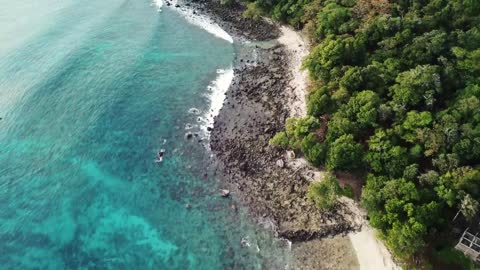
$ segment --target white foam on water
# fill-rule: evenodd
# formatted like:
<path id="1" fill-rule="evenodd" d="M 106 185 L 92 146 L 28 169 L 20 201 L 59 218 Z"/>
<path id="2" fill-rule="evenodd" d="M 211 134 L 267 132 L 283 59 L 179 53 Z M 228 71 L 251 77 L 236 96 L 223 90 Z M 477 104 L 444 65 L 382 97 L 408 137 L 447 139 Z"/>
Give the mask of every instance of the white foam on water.
<path id="1" fill-rule="evenodd" d="M 226 98 L 226 93 L 229 87 L 233 80 L 234 76 L 234 72 L 232 67 L 225 70 L 221 69 L 217 70 L 217 76 L 215 80 L 210 83 L 207 94 L 210 99 L 210 108 L 204 117 L 206 125 L 202 126 L 203 130 L 209 127 L 213 127 L 214 117 L 219 114 L 220 111 Z"/>
<path id="2" fill-rule="evenodd" d="M 217 37 L 225 40 L 229 42 L 229 43 L 233 43 L 233 39 L 230 35 L 211 19 L 205 16 L 200 15 L 195 13 L 193 9 L 182 7 L 174 7 L 179 3 L 175 0 L 170 1 L 171 5 L 174 11 L 178 12 L 185 17 L 188 22 L 201 28 Z M 163 1 L 161 0 L 154 0 L 157 1 Z"/>
<path id="3" fill-rule="evenodd" d="M 162 8 L 164 3 L 163 0 L 153 0 L 153 4 L 157 7 L 158 12 L 161 12 L 162 11 L 161 7 Z"/>

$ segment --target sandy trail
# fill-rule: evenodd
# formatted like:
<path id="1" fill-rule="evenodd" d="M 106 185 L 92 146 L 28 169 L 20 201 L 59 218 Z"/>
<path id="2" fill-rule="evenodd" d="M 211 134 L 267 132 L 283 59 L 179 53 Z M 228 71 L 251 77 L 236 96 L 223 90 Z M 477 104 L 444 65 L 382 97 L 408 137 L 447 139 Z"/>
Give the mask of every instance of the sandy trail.
<path id="1" fill-rule="evenodd" d="M 293 75 L 293 78 L 290 84 L 292 88 L 292 95 L 288 104 L 290 108 L 291 116 L 298 117 L 306 116 L 307 112 L 306 107 L 306 95 L 308 75 L 306 71 L 301 69 L 302 61 L 308 54 L 308 45 L 305 39 L 296 31 L 286 26 L 280 26 L 281 35 L 277 41 L 285 46 L 290 55 L 291 70 Z"/>
<path id="2" fill-rule="evenodd" d="M 372 269 L 385 270 L 400 270 L 401 268 L 397 266 L 393 260 L 392 256 L 381 241 L 376 238 L 374 230 L 368 225 L 364 225 L 360 232 L 348 234 L 353 247 L 355 250 L 360 267 L 360 270 L 368 270 Z"/>

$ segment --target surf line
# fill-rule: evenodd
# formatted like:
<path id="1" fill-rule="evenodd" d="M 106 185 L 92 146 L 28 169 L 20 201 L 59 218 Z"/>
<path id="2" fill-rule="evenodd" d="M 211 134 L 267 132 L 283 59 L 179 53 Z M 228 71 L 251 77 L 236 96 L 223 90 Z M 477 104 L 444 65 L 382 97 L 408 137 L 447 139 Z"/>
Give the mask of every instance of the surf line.
<path id="1" fill-rule="evenodd" d="M 193 9 L 186 7 L 179 6 L 177 0 L 170 0 L 169 3 L 173 10 L 178 13 L 182 15 L 188 22 L 201 28 L 211 34 L 230 43 L 234 44 L 233 38 L 223 29 L 211 19 L 209 17 L 195 13 Z M 163 0 L 154 0 L 153 4 L 157 7 L 160 12 L 164 4 Z"/>

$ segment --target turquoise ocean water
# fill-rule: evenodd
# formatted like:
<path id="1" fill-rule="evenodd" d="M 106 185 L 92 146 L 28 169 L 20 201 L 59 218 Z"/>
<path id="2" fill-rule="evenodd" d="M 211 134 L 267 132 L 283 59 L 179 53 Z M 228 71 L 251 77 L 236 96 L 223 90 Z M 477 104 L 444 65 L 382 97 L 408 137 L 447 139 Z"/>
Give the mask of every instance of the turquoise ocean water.
<path id="1" fill-rule="evenodd" d="M 0 162 L 0 269 L 283 269 L 288 259 L 288 248 L 250 220 L 240 206 L 238 213 L 229 209 L 232 201 L 218 197 L 218 181 L 211 172 L 205 177 L 210 156 L 202 130 L 211 106 L 209 85 L 219 77 L 219 70 L 231 69 L 236 46 L 193 25 L 172 9 L 166 8 L 161 12 L 148 0 L 64 0 L 14 1 L 0 0 Z M 162 148 L 166 149 L 166 159 L 161 165 L 154 162 L 156 152 Z M 198 132 L 200 136 L 190 140 L 183 138 L 187 131 Z M 239 241 L 246 238 L 251 246 L 242 248 Z"/>

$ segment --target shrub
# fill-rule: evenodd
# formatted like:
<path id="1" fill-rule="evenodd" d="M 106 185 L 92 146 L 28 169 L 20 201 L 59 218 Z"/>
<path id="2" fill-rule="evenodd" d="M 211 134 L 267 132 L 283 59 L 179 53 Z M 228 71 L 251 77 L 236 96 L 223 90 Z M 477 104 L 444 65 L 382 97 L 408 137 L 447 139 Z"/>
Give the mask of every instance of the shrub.
<path id="1" fill-rule="evenodd" d="M 342 191 L 342 190 L 336 178 L 331 175 L 327 175 L 323 181 L 315 182 L 311 183 L 308 190 L 307 196 L 308 200 L 312 202 L 320 209 L 327 210 L 333 208 L 336 204 L 338 198 Z"/>
<path id="2" fill-rule="evenodd" d="M 278 132 L 274 137 L 270 139 L 269 144 L 274 146 L 278 146 L 283 148 L 287 148 L 289 145 L 289 140 L 287 134 L 284 132 Z"/>
<path id="3" fill-rule="evenodd" d="M 349 185 L 345 185 L 347 186 L 344 186 L 342 191 L 342 195 L 352 199 L 354 198 L 354 192 L 353 188 Z"/>
<path id="4" fill-rule="evenodd" d="M 247 9 L 244 11 L 243 16 L 247 18 L 250 18 L 254 20 L 260 20 L 263 15 L 263 12 L 256 2 L 252 2 L 247 5 Z"/>
<path id="5" fill-rule="evenodd" d="M 307 136 L 302 140 L 302 150 L 305 155 L 305 156 L 309 162 L 316 166 L 323 164 L 326 156 L 327 148 L 325 144 L 321 144 L 315 139 L 313 134 L 311 134 Z"/>

